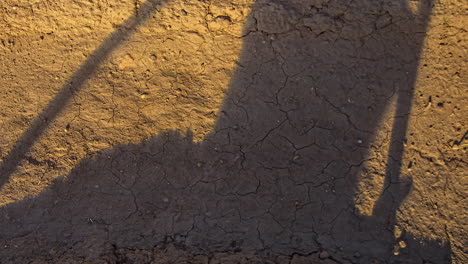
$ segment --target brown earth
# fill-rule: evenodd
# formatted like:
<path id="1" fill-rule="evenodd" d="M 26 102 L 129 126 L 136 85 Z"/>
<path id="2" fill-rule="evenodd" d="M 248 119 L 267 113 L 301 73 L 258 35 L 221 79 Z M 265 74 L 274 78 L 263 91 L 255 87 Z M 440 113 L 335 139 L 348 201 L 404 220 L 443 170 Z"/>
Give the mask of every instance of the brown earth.
<path id="1" fill-rule="evenodd" d="M 6 0 L 0 2 L 0 108 L 0 263 L 434 263 L 468 263 L 468 255 L 465 250 L 467 145 L 466 46 L 467 4 L 460 0 L 379 0 L 238 0 L 164 0 L 133 1 L 113 0 L 32 1 Z"/>

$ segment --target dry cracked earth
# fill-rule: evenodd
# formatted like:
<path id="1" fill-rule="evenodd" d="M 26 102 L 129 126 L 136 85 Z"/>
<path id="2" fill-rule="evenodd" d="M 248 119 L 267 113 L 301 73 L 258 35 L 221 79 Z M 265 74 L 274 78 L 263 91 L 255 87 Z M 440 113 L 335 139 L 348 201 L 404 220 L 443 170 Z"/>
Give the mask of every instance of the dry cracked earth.
<path id="1" fill-rule="evenodd" d="M 460 0 L 236 0 L 125 0 L 80 0 L 62 1 L 40 0 L 4 0 L 0 2 L 0 106 L 0 263 L 334 263 L 468 263 L 466 227 L 467 116 L 466 77 L 467 4 Z"/>

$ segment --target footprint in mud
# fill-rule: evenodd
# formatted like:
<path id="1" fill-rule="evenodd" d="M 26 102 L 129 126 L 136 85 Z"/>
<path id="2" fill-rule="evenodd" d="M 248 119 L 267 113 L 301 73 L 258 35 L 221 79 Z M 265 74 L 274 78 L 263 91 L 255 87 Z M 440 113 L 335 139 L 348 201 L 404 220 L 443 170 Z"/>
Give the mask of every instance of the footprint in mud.
<path id="1" fill-rule="evenodd" d="M 150 247 L 170 239 L 192 250 L 203 252 L 249 250 L 285 254 L 314 252 L 325 249 L 337 258 L 366 264 L 375 259 L 391 263 L 450 262 L 450 248 L 435 241 L 420 241 L 404 231 L 395 239 L 396 211 L 410 190 L 410 186 L 402 187 L 398 162 L 402 157 L 407 118 L 397 118 L 393 126 L 385 188 L 371 216 L 361 216 L 354 206 L 359 172 L 367 158 L 373 137 L 392 100 L 396 98 L 396 115 L 403 116 L 409 112 L 419 59 L 431 5 L 428 1 L 421 1 L 418 13 L 414 14 L 404 7 L 404 1 L 298 1 L 259 1 L 255 4 L 246 27 L 242 53 L 214 130 L 200 143 L 193 142 L 189 132 L 184 136 L 174 131 L 159 135 L 139 144 L 119 145 L 82 161 L 66 179 L 59 179 L 41 195 L 3 207 L 0 232 L 1 240 L 32 239 L 59 248 L 79 247 L 80 243 L 91 239 L 103 241 L 121 247 Z M 7 249 L 0 257 L 15 253 Z"/>

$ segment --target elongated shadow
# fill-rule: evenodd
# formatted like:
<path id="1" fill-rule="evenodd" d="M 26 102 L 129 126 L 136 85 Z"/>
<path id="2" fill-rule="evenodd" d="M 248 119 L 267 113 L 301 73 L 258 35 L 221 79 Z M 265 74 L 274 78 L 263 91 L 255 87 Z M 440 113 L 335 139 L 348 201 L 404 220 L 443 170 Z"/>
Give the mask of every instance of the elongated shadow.
<path id="1" fill-rule="evenodd" d="M 26 154 L 38 140 L 48 127 L 66 107 L 75 94 L 79 92 L 93 75 L 101 63 L 108 58 L 110 54 L 121 46 L 126 40 L 132 36 L 138 27 L 151 17 L 157 9 L 157 5 L 160 5 L 166 2 L 165 0 L 146 0 L 140 7 L 136 13 L 124 22 L 102 42 L 100 46 L 86 59 L 80 67 L 62 87 L 44 109 L 32 122 L 20 137 L 0 166 L 0 188 L 7 182 L 11 174 L 15 171 L 19 164 Z"/>
<path id="2" fill-rule="evenodd" d="M 401 171 L 404 151 L 404 147 L 410 118 L 419 64 L 425 38 L 417 38 L 417 42 L 412 51 L 416 54 L 417 60 L 406 73 L 407 87 L 399 87 L 396 91 L 396 103 L 395 112 L 392 114 L 394 119 L 391 132 L 389 149 L 387 159 L 387 164 L 383 189 L 381 194 L 374 207 L 373 216 L 385 216 L 394 220 L 396 212 L 400 205 L 409 193 L 412 185 L 412 179 L 410 175 L 405 175 L 406 179 L 401 177 Z M 421 0 L 414 18 L 418 19 L 420 30 L 426 32 L 429 24 L 433 2 L 432 0 L 426 2 Z M 409 5 L 407 9 L 409 12 Z"/>

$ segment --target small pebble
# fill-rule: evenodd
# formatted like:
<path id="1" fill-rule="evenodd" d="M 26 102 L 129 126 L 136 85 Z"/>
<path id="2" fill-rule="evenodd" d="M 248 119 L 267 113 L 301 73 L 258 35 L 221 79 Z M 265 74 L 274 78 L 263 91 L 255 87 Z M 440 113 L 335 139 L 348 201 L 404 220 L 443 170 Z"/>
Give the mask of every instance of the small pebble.
<path id="1" fill-rule="evenodd" d="M 330 255 L 327 251 L 323 251 L 319 254 L 319 258 L 324 259 L 326 259 L 330 257 Z"/>
<path id="2" fill-rule="evenodd" d="M 407 247 L 407 243 L 406 245 L 405 241 L 401 240 L 400 242 L 399 240 L 399 247 L 402 248 L 406 248 Z"/>

